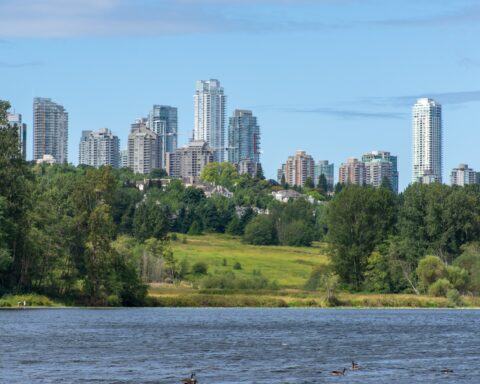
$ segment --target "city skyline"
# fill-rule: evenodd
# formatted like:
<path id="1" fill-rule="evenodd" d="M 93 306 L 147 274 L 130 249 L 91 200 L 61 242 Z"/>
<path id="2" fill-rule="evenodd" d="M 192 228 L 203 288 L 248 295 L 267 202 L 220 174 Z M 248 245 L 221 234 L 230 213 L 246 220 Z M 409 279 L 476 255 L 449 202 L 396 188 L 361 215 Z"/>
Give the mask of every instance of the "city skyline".
<path id="1" fill-rule="evenodd" d="M 270 1 L 248 2 L 211 0 L 207 2 L 165 1 L 160 6 L 152 2 L 100 1 L 93 7 L 80 0 L 71 8 L 50 12 L 54 3 L 48 0 L 36 5 L 28 0 L 20 7 L 17 2 L 6 0 L 0 6 L 0 74 L 3 80 L 0 98 L 11 101 L 13 113 L 21 113 L 28 128 L 28 159 L 32 153 L 32 99 L 36 96 L 50 97 L 69 111 L 69 159 L 75 163 L 78 158 L 78 142 L 82 130 L 96 130 L 105 126 L 118 136 L 124 149 L 130 129 L 130 122 L 144 115 L 154 103 L 178 107 L 178 147 L 186 144 L 192 133 L 194 109 L 192 91 L 196 80 L 215 78 L 220 80 L 228 95 L 227 116 L 235 109 L 251 109 L 262 124 L 262 167 L 267 178 L 275 178 L 278 165 L 298 149 L 304 149 L 316 159 L 326 159 L 335 164 L 370 150 L 387 150 L 398 156 L 401 191 L 411 181 L 411 107 L 419 97 L 429 97 L 442 103 L 445 141 L 443 179 L 448 182 L 450 170 L 464 162 L 474 169 L 480 169 L 475 143 L 477 110 L 480 99 L 480 56 L 476 48 L 480 25 L 480 4 L 472 0 L 444 3 L 429 0 L 382 3 L 376 0 L 335 2 L 327 1 Z M 149 55 L 148 61 L 138 58 Z M 33 16 L 38 23 L 29 22 Z"/>

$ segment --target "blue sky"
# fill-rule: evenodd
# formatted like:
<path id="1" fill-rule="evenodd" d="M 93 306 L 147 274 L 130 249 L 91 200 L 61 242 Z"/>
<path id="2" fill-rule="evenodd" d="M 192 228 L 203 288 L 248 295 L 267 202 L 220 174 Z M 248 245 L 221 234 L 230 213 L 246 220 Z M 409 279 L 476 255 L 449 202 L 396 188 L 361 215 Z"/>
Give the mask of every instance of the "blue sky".
<path id="1" fill-rule="evenodd" d="M 258 119 L 262 134 L 262 161 L 267 177 L 274 178 L 279 165 L 297 149 L 304 149 L 317 160 L 328 159 L 338 165 L 349 157 L 359 157 L 370 150 L 383 149 L 399 156 L 400 185 L 402 190 L 409 182 L 411 176 L 411 107 L 417 97 L 431 97 L 443 104 L 444 134 L 444 179 L 455 165 L 463 162 L 480 171 L 480 159 L 478 155 L 480 91 L 480 0 L 439 1 L 435 0 L 154 0 L 0 0 L 0 98 L 8 100 L 29 126 L 28 158 L 32 156 L 32 100 L 34 96 L 49 97 L 67 108 L 70 120 L 69 159 L 76 164 L 81 131 L 108 127 L 119 136 L 124 148 L 131 121 L 146 114 L 154 103 L 179 107 L 179 143 L 186 143 L 193 126 L 193 96 L 195 80 L 216 78 L 220 80 L 228 97 L 227 115 L 237 108 L 251 108 Z"/>

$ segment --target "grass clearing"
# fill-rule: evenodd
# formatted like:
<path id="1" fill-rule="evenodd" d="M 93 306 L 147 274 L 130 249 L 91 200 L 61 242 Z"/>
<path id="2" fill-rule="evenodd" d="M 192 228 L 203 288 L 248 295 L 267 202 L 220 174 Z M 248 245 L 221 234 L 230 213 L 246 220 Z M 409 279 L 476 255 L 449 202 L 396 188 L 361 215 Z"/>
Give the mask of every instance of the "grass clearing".
<path id="1" fill-rule="evenodd" d="M 301 288 L 308 278 L 313 266 L 320 264 L 326 264 L 328 260 L 325 250 L 325 245 L 320 243 L 315 244 L 311 247 L 267 246 L 255 246 L 242 243 L 240 238 L 226 235 L 214 234 L 208 234 L 197 236 L 186 236 L 187 241 L 185 244 L 181 239 L 186 237 L 180 234 L 177 240 L 172 242 L 172 247 L 177 260 L 187 259 L 191 265 L 200 261 L 207 263 L 209 273 L 220 273 L 233 270 L 233 266 L 238 261 L 243 269 L 234 270 L 237 275 L 251 276 L 254 270 L 259 271 L 270 281 L 276 281 L 279 286 L 286 288 Z"/>

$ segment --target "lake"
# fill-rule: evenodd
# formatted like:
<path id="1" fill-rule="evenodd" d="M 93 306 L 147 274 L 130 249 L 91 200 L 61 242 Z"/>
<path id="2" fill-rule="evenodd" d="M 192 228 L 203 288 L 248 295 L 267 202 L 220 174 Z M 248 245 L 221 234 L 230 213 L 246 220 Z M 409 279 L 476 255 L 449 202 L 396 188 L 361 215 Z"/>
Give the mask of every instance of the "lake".
<path id="1" fill-rule="evenodd" d="M 0 383 L 178 383 L 192 372 L 196 372 L 199 384 L 262 383 L 479 383 L 480 351 L 480 310 L 296 309 L 185 309 L 144 308 L 140 309 L 72 309 L 0 310 Z M 357 371 L 347 371 L 344 377 L 331 376 L 330 371 L 350 367 L 353 359 L 363 368 Z M 443 367 L 453 368 L 454 373 L 440 373 Z"/>

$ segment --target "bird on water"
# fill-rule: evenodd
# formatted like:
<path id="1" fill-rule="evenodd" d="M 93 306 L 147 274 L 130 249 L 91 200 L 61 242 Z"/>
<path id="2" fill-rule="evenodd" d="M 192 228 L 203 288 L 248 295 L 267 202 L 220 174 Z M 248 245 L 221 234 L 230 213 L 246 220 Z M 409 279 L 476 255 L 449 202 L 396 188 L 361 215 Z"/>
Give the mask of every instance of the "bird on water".
<path id="1" fill-rule="evenodd" d="M 358 370 L 362 368 L 359 365 L 359 364 L 354 361 L 352 361 L 351 371 L 352 370 Z"/>
<path id="2" fill-rule="evenodd" d="M 182 379 L 182 383 L 185 384 L 198 384 L 198 382 L 196 378 L 196 374 L 193 372 L 189 378 Z"/>
<path id="3" fill-rule="evenodd" d="M 337 370 L 331 371 L 331 374 L 335 376 L 343 376 L 345 373 L 347 369 L 345 368 L 342 369 L 344 370 Z"/>

